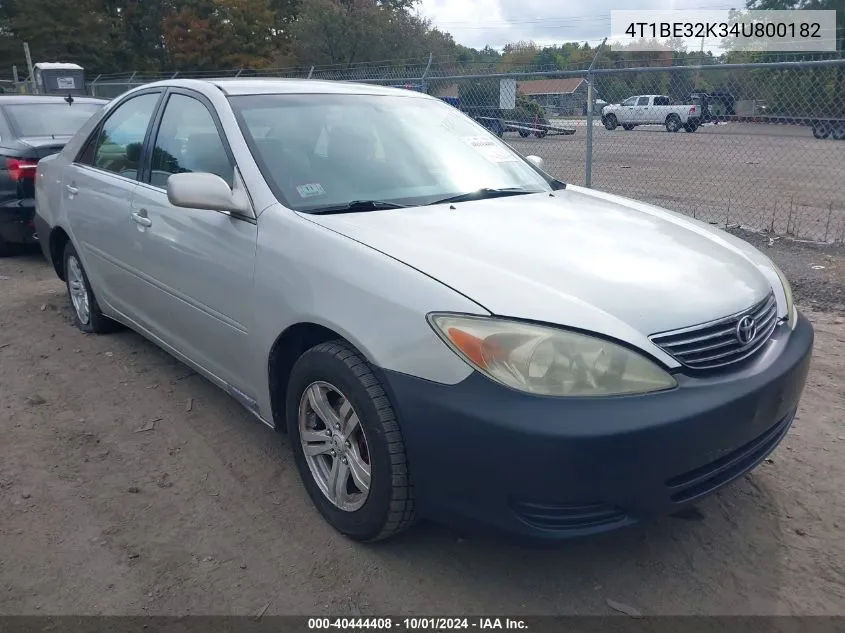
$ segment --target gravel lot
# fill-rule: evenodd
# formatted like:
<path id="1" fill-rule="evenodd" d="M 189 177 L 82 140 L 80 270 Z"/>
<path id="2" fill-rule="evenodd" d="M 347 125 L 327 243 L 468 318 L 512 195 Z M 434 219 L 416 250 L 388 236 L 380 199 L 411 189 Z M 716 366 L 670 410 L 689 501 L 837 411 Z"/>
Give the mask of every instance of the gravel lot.
<path id="1" fill-rule="evenodd" d="M 738 224 L 758 230 L 770 230 L 777 234 L 828 242 L 845 242 L 845 188 L 842 181 L 842 166 L 845 162 L 845 142 L 815 139 L 808 127 L 789 125 L 747 124 L 704 125 L 695 133 L 668 133 L 660 126 L 642 126 L 630 131 L 594 128 L 593 186 L 602 189 L 687 213 L 722 226 Z M 550 172 L 568 182 L 583 185 L 585 174 L 586 125 L 567 125 L 576 128 L 575 135 L 523 139 L 510 132 L 504 137 L 518 152 L 543 156 Z"/>
<path id="2" fill-rule="evenodd" d="M 422 524 L 400 538 L 382 545 L 364 546 L 345 541 L 321 520 L 302 489 L 285 438 L 258 423 L 225 394 L 140 337 L 127 331 L 108 336 L 85 336 L 72 327 L 64 287 L 39 255 L 0 260 L 0 503 L 0 614 L 256 614 L 267 606 L 266 614 L 609 614 L 621 603 L 647 614 L 845 614 L 845 385 L 844 252 L 779 242 L 769 248 L 766 237 L 746 235 L 766 248 L 793 279 L 800 304 L 809 307 L 817 335 L 813 366 L 797 422 L 770 461 L 682 518 L 670 518 L 602 537 L 568 543 L 546 552 L 465 536 L 439 526 Z"/>

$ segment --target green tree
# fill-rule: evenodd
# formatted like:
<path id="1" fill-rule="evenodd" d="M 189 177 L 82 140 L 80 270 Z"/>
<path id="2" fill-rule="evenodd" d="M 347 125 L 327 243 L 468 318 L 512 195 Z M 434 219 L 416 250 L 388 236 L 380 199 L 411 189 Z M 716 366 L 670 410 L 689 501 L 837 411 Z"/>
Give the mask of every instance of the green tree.
<path id="1" fill-rule="evenodd" d="M 275 17 L 267 0 L 192 0 L 180 3 L 179 9 L 170 11 L 163 19 L 163 43 L 172 68 L 183 70 L 208 70 L 267 67 L 275 55 L 274 28 Z"/>
<path id="2" fill-rule="evenodd" d="M 321 64 L 342 64 L 348 66 L 361 62 L 423 58 L 430 52 L 440 55 L 452 54 L 456 48 L 451 36 L 433 28 L 430 22 L 412 13 L 410 9 L 415 2 L 407 0 L 309 0 L 300 5 L 297 19 L 290 27 L 295 55 L 304 63 Z"/>
<path id="3" fill-rule="evenodd" d="M 767 101 L 777 110 L 791 114 L 817 114 L 821 116 L 845 116 L 845 68 L 840 66 L 835 69 L 827 70 L 817 70 L 811 73 L 801 72 L 799 77 L 796 73 L 775 75 L 776 71 L 766 71 L 757 74 L 758 86 L 768 94 Z M 837 26 L 837 50 L 841 58 L 845 49 L 845 0 L 747 0 L 745 8 L 759 10 L 835 10 Z M 739 56 L 730 56 L 733 62 Z"/>

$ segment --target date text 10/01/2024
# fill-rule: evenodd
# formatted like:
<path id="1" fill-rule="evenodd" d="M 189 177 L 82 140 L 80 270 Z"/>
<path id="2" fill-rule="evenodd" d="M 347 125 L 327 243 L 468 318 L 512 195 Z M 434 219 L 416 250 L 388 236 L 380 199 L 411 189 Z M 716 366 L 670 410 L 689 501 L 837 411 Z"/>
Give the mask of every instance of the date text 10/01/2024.
<path id="1" fill-rule="evenodd" d="M 818 39 L 822 37 L 820 23 L 763 22 L 707 23 L 702 22 L 631 22 L 624 33 L 633 38 L 738 38 L 797 38 Z"/>
<path id="2" fill-rule="evenodd" d="M 407 631 L 428 630 L 432 631 L 459 630 L 524 630 L 528 628 L 524 620 L 519 619 L 492 617 L 463 618 L 437 617 L 419 617 L 393 618 L 377 617 L 371 618 L 359 617 L 349 618 L 308 618 L 308 630 L 352 630 L 356 631 L 373 630 L 388 630 Z"/>

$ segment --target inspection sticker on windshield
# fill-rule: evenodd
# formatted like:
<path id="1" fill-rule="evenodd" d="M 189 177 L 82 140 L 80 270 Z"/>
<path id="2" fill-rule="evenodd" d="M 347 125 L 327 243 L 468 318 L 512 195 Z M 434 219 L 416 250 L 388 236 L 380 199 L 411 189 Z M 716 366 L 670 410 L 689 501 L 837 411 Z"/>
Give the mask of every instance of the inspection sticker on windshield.
<path id="1" fill-rule="evenodd" d="M 320 183 L 312 183 L 308 184 L 303 184 L 296 187 L 297 191 L 302 198 L 309 198 L 324 195 L 326 193 L 323 187 Z"/>
<path id="2" fill-rule="evenodd" d="M 515 162 L 517 158 L 498 145 L 492 140 L 481 137 L 465 137 L 463 140 L 472 147 L 480 154 L 488 160 L 492 162 Z"/>

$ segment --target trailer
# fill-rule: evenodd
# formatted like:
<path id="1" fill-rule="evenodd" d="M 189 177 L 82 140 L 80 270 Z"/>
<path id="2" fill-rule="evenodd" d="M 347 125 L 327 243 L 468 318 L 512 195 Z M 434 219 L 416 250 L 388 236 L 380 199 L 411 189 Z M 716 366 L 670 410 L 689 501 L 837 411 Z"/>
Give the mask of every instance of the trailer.
<path id="1" fill-rule="evenodd" d="M 818 139 L 825 139 L 829 137 L 835 140 L 845 140 L 845 118 L 833 117 L 804 117 L 769 115 L 723 115 L 710 118 L 715 123 L 724 123 L 728 122 L 807 126 L 811 128 L 814 137 Z"/>

